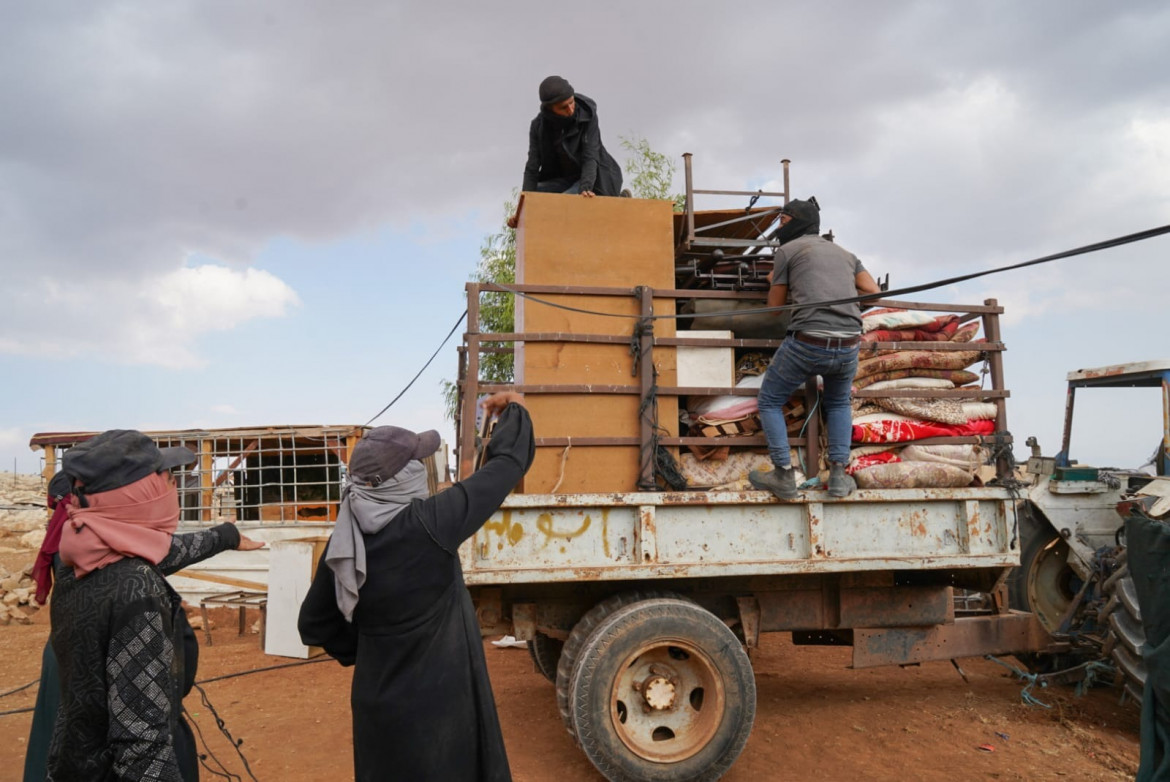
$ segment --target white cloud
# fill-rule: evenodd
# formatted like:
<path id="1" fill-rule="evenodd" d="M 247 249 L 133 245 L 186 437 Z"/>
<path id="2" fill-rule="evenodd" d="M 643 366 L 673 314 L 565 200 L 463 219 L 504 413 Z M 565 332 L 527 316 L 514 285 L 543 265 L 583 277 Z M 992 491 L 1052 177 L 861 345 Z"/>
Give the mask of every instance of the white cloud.
<path id="1" fill-rule="evenodd" d="M 214 264 L 180 268 L 158 276 L 146 276 L 133 280 L 91 280 L 87 282 L 40 278 L 31 288 L 32 297 L 42 300 L 41 311 L 54 313 L 53 319 L 33 318 L 34 308 L 15 307 L 0 315 L 0 353 L 46 356 L 77 356 L 118 363 L 155 365 L 173 369 L 200 367 L 206 362 L 197 351 L 198 339 L 209 332 L 231 330 L 252 319 L 280 317 L 300 302 L 295 291 L 271 273 L 253 268 L 236 270 Z"/>
<path id="2" fill-rule="evenodd" d="M 216 404 L 209 409 L 214 413 L 231 416 L 239 415 L 240 411 L 230 404 Z"/>

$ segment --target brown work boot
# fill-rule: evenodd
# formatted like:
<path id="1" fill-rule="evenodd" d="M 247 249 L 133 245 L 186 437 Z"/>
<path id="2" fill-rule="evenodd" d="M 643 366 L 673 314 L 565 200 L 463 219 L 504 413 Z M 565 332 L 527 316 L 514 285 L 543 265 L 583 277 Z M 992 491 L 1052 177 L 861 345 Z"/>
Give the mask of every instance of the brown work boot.
<path id="1" fill-rule="evenodd" d="M 794 471 L 791 466 L 786 468 L 775 467 L 772 471 L 766 472 L 754 470 L 749 473 L 749 482 L 757 489 L 770 491 L 781 500 L 793 500 L 799 498 L 800 494 L 796 487 Z"/>
<path id="2" fill-rule="evenodd" d="M 831 497 L 845 497 L 849 495 L 857 488 L 855 479 L 846 473 L 844 464 L 836 463 L 830 463 L 830 471 L 828 483 L 828 492 Z"/>

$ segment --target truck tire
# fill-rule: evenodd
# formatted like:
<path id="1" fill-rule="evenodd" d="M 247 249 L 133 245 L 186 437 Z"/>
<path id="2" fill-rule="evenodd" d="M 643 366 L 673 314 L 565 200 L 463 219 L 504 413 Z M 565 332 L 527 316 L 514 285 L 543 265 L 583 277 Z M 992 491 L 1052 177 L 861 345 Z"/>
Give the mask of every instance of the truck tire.
<path id="1" fill-rule="evenodd" d="M 624 607 L 607 618 L 582 648 L 571 687 L 574 722 L 581 747 L 594 766 L 611 782 L 703 782 L 720 778 L 738 758 L 750 735 L 756 708 L 756 689 L 751 664 L 745 651 L 730 629 L 712 613 L 689 601 L 657 597 Z"/>
<path id="2" fill-rule="evenodd" d="M 1140 707 L 1147 673 L 1141 649 L 1146 640 L 1135 585 L 1123 552 L 1120 558 L 1120 567 L 1105 581 L 1103 588 L 1107 601 L 1099 616 L 1101 626 L 1106 630 L 1106 639 L 1103 650 L 1113 661 L 1117 669 L 1117 679 L 1125 694 Z"/>
<path id="3" fill-rule="evenodd" d="M 1021 565 L 1010 574 L 1008 581 L 1009 605 L 1014 609 L 1034 613 L 1042 625 L 1050 634 L 1058 631 L 1060 622 L 1080 587 L 1079 578 L 1068 564 L 1069 546 L 1043 516 L 1026 503 L 1019 509 L 1019 541 L 1021 553 Z"/>
<path id="4" fill-rule="evenodd" d="M 533 640 L 528 642 L 527 646 L 535 667 L 538 672 L 551 682 L 555 683 L 558 662 L 564 644 L 559 639 L 555 639 L 536 630 Z"/>
<path id="5" fill-rule="evenodd" d="M 605 619 L 618 610 L 633 603 L 657 597 L 671 597 L 681 599 L 681 595 L 664 590 L 633 590 L 612 595 L 595 605 L 581 617 L 573 627 L 567 640 L 564 644 L 557 664 L 555 678 L 557 706 L 567 731 L 576 740 L 576 733 L 574 728 L 570 703 L 569 688 L 579 654 L 589 637 Z"/>

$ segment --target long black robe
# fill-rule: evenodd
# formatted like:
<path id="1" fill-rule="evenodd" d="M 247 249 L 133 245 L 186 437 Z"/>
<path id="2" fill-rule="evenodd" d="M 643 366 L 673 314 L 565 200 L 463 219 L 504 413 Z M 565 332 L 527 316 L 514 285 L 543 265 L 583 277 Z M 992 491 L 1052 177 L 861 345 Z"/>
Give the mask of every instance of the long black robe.
<path id="1" fill-rule="evenodd" d="M 299 630 L 304 644 L 321 646 L 343 665 L 355 665 L 351 696 L 356 780 L 511 780 L 510 772 L 486 666 L 478 623 L 457 556 L 457 547 L 483 525 L 526 472 L 535 454 L 531 421 L 525 409 L 512 403 L 502 412 L 487 449 L 487 461 L 479 471 L 434 497 L 416 500 L 376 533 L 364 536 L 368 574 L 350 624 L 346 622 L 336 603 L 333 573 L 322 559 L 299 613 Z"/>
<path id="2" fill-rule="evenodd" d="M 1142 698 L 1140 760 L 1136 782 L 1165 782 L 1170 779 L 1170 524 L 1135 514 L 1126 518 L 1125 527 L 1129 567 L 1133 577 L 1146 638 L 1142 653 L 1147 669 L 1147 676 Z"/>

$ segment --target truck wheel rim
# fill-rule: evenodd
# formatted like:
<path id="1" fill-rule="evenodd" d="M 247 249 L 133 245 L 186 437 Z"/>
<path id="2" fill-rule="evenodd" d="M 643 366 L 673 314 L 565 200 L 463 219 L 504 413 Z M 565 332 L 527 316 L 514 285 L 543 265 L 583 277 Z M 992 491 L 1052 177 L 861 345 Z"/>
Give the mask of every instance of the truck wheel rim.
<path id="1" fill-rule="evenodd" d="M 1044 627 L 1051 633 L 1060 630 L 1057 626 L 1077 592 L 1076 575 L 1068 565 L 1069 547 L 1065 540 L 1057 537 L 1039 551 L 1030 569 L 1028 583 L 1029 602 Z"/>
<path id="2" fill-rule="evenodd" d="M 705 747 L 717 733 L 725 706 L 725 694 L 722 677 L 711 658 L 695 646 L 681 639 L 658 639 L 642 646 L 624 660 L 612 688 L 610 702 L 610 715 L 615 732 L 630 751 L 644 759 L 663 763 L 678 762 L 693 756 Z"/>

